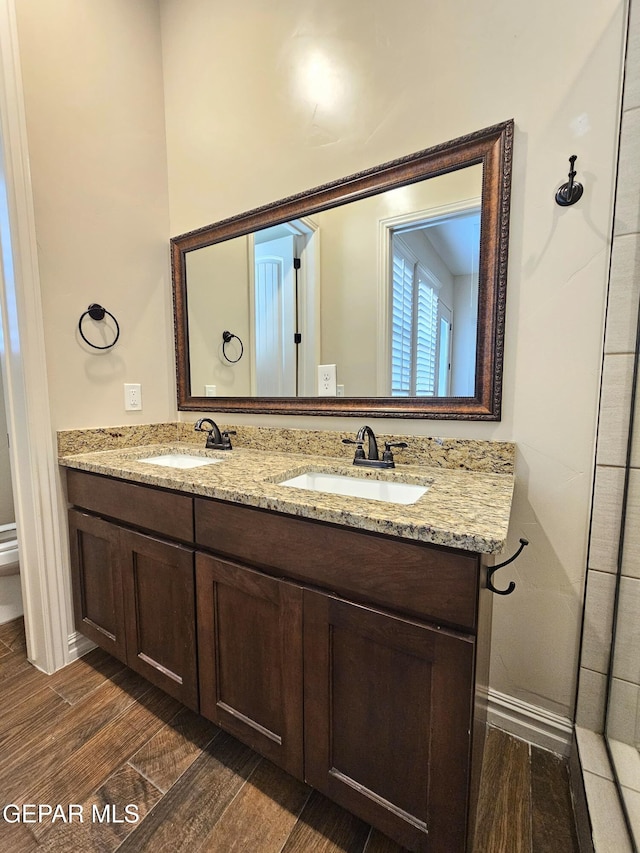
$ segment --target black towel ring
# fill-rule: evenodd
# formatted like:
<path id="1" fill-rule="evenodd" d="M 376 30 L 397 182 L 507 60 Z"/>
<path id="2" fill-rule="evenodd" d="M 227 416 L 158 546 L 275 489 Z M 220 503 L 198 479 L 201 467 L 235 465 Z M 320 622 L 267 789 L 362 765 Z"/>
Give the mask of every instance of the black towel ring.
<path id="1" fill-rule="evenodd" d="M 242 358 L 244 349 L 243 344 L 241 340 L 238 336 L 234 334 L 229 331 L 225 330 L 223 333 L 223 339 L 222 352 L 225 359 L 230 363 L 236 363 Z M 233 338 L 238 339 L 240 346 L 240 353 L 236 359 L 232 359 L 227 356 L 225 349 L 226 346 Z"/>
<path id="2" fill-rule="evenodd" d="M 112 348 L 118 340 L 120 333 L 120 328 L 115 316 L 98 304 L 92 303 L 88 308 L 81 316 L 78 325 L 79 332 L 83 340 L 91 347 L 100 350 L 106 350 Z M 88 340 L 82 329 L 82 324 L 83 320 L 88 314 L 93 320 L 100 321 L 104 320 L 105 315 L 109 315 L 115 324 L 116 332 L 114 340 L 109 344 L 103 346 L 97 345 Z"/>

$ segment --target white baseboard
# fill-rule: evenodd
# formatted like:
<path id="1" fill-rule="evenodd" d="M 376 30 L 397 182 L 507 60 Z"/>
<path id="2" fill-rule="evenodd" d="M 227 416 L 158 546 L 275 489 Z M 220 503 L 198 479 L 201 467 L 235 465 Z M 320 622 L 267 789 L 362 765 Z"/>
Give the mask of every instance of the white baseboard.
<path id="1" fill-rule="evenodd" d="M 565 756 L 569 754 L 573 728 L 573 724 L 570 719 L 549 711 L 543 708 L 490 689 L 488 696 L 488 723 L 532 744 Z"/>

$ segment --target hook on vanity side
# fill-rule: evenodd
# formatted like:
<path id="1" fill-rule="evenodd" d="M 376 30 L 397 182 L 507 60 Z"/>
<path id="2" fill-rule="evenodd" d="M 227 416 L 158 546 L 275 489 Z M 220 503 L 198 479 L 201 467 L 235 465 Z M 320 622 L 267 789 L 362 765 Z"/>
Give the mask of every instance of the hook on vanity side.
<path id="1" fill-rule="evenodd" d="M 488 589 L 495 594 L 504 595 L 509 595 L 514 591 L 516 586 L 515 582 L 511 581 L 506 590 L 500 590 L 495 587 L 492 582 L 492 578 L 494 573 L 512 562 L 519 556 L 522 551 L 530 542 L 524 537 L 520 539 L 520 546 L 516 552 L 507 560 L 499 564 L 488 569 L 487 572 L 486 584 Z"/>

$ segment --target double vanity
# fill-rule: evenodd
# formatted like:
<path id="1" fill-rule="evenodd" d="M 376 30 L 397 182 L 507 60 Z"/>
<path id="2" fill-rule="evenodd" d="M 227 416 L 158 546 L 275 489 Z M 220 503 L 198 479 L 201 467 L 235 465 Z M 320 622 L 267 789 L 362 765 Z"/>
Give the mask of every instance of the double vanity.
<path id="1" fill-rule="evenodd" d="M 470 852 L 485 733 L 492 595 L 486 584 L 487 568 L 505 544 L 513 485 L 513 445 L 490 442 L 443 442 L 415 437 L 394 469 L 359 468 L 334 434 L 287 436 L 282 449 L 274 442 L 238 427 L 232 451 L 205 450 L 203 438 L 176 424 L 175 439 L 140 443 L 119 433 L 107 450 L 88 449 L 84 441 L 61 443 L 60 462 L 66 469 L 76 629 L 158 686 L 409 849 L 437 853 Z"/>

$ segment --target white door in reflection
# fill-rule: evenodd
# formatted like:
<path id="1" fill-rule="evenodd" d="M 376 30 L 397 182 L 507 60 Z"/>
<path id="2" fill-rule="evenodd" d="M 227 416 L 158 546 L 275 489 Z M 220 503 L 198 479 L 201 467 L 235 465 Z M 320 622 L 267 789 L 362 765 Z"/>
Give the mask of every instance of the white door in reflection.
<path id="1" fill-rule="evenodd" d="M 320 331 L 319 226 L 310 218 L 304 218 L 258 231 L 248 240 L 250 270 L 249 291 L 252 364 L 252 395 L 268 397 L 311 396 L 315 394 L 316 366 L 319 362 Z"/>
<path id="2" fill-rule="evenodd" d="M 294 237 L 290 235 L 255 245 L 255 310 L 254 317 L 255 339 L 255 366 L 256 388 L 258 396 L 296 396 L 296 358 L 294 338 L 295 322 Z"/>
<path id="3" fill-rule="evenodd" d="M 450 396 L 451 360 L 452 322 L 452 313 L 450 308 L 440 301 L 439 308 L 439 323 L 437 357 L 437 392 L 439 396 Z"/>

